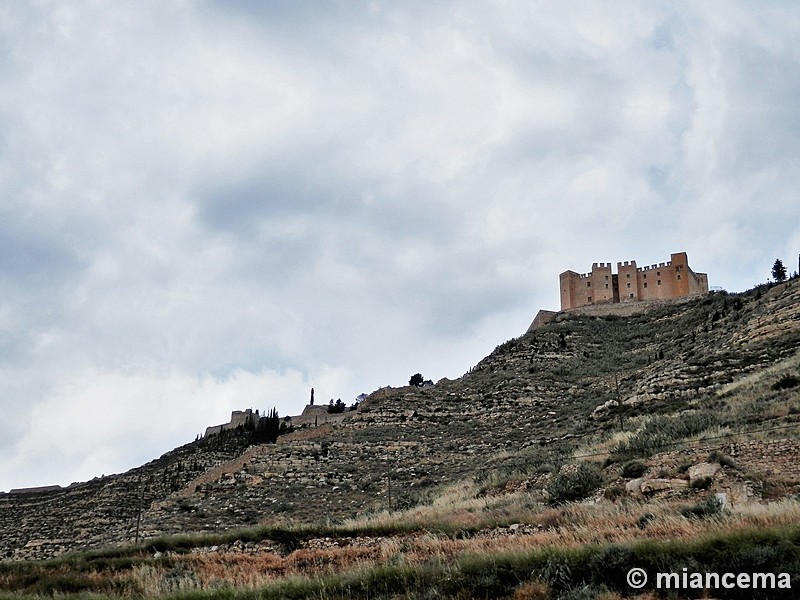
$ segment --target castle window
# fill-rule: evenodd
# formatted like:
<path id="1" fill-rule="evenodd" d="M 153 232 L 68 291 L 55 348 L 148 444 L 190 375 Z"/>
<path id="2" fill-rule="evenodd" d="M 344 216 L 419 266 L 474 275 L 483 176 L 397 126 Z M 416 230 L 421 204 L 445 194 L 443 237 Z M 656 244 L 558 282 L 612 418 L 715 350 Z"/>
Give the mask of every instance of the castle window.
<path id="1" fill-rule="evenodd" d="M 647 275 L 646 273 L 644 274 L 643 275 L 643 279 L 646 279 Z"/>
<path id="2" fill-rule="evenodd" d="M 609 284 L 606 283 L 605 286 L 606 290 L 607 288 L 608 290 Z"/>
<path id="3" fill-rule="evenodd" d="M 591 282 L 587 282 L 587 287 L 591 287 Z"/>
<path id="4" fill-rule="evenodd" d="M 626 278 L 630 279 L 630 274 L 628 274 L 630 273 L 626 274 Z"/>
<path id="5" fill-rule="evenodd" d="M 630 288 L 631 286 L 631 284 L 629 283 L 627 283 L 627 288 Z"/>
<path id="6" fill-rule="evenodd" d="M 646 281 L 643 286 L 645 288 L 649 287 L 648 286 L 648 284 Z"/>
<path id="7" fill-rule="evenodd" d="M 634 298 L 634 294 L 632 292 L 629 296 L 630 298 Z"/>
<path id="8" fill-rule="evenodd" d="M 677 279 L 679 280 L 681 279 L 681 275 L 679 274 L 677 274 Z"/>
<path id="9" fill-rule="evenodd" d="M 660 276 L 661 274 L 659 270 L 657 273 L 657 276 Z"/>
<path id="10" fill-rule="evenodd" d="M 588 295 L 587 300 L 590 304 L 592 302 L 592 298 L 593 297 L 589 296 Z"/>
<path id="11" fill-rule="evenodd" d="M 657 283 L 657 285 L 661 285 L 661 280 L 658 280 Z"/>

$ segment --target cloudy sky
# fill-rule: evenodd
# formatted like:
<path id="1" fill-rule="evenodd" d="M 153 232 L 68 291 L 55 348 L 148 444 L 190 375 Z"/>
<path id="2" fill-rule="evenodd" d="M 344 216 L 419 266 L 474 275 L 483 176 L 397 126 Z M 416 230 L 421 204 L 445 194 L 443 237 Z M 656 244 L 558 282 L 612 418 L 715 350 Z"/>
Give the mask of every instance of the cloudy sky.
<path id="1" fill-rule="evenodd" d="M 435 380 L 458 377 L 500 343 L 524 332 L 539 308 L 558 309 L 558 274 L 567 268 L 586 272 L 594 261 L 663 262 L 675 251 L 687 251 L 693 269 L 708 272 L 711 285 L 738 292 L 766 280 L 777 256 L 795 271 L 800 247 L 800 7 L 792 2 L 362 1 L 157 1 L 149 2 L 5 2 L 0 5 L 0 489 L 80 481 L 140 465 L 228 418 L 231 409 L 276 407 L 281 415 L 299 413 L 313 385 L 318 400 L 353 397 L 385 385 L 403 385 L 415 371 Z"/>

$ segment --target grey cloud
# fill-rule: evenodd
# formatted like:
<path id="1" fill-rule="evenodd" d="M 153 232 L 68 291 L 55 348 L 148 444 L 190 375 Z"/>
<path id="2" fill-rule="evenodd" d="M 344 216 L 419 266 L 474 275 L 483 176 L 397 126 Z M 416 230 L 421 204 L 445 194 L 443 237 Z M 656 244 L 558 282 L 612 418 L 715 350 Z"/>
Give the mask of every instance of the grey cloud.
<path id="1" fill-rule="evenodd" d="M 25 464 L 40 433 L 16 419 L 30 407 L 65 407 L 80 416 L 109 401 L 130 412 L 103 422 L 109 430 L 143 418 L 129 407 L 164 403 L 180 415 L 200 397 L 198 421 L 275 390 L 287 409 L 314 384 L 322 395 L 347 398 L 381 385 L 404 383 L 416 370 L 434 378 L 459 375 L 504 339 L 523 332 L 538 308 L 557 308 L 557 273 L 601 260 L 662 261 L 672 251 L 687 250 L 694 265 L 728 288 L 741 288 L 800 231 L 795 224 L 797 96 L 795 8 L 772 3 L 766 12 L 737 3 L 708 7 L 682 4 L 568 5 L 563 3 L 207 2 L 198 4 L 11 6 L 2 22 L 3 91 L 0 95 L 1 275 L 14 292 L 0 301 L 0 396 L 16 443 L 5 466 Z M 112 470 L 84 457 L 113 453 L 108 438 L 77 448 L 73 459 L 88 468 Z M 194 436 L 176 427 L 146 438 L 164 450 Z"/>
<path id="2" fill-rule="evenodd" d="M 0 276 L 7 282 L 18 282 L 30 285 L 50 287 L 80 267 L 81 263 L 68 244 L 45 232 L 37 232 L 27 228 L 23 229 L 9 224 L 8 219 L 4 224 L 0 224 Z"/>

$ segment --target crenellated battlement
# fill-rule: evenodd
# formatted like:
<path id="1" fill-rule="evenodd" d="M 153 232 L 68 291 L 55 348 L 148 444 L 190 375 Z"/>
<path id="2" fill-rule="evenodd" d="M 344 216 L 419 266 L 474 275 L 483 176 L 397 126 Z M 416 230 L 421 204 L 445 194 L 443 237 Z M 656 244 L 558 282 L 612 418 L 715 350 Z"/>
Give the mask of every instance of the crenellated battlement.
<path id="1" fill-rule="evenodd" d="M 689 268 L 687 253 L 672 253 L 670 261 L 638 267 L 636 261 L 632 260 L 617 263 L 617 275 L 612 272 L 611 263 L 594 262 L 590 273 L 580 274 L 573 271 L 565 271 L 560 276 L 561 310 L 600 303 L 611 303 L 669 299 L 708 293 L 708 279 L 706 273 L 696 273 Z"/>

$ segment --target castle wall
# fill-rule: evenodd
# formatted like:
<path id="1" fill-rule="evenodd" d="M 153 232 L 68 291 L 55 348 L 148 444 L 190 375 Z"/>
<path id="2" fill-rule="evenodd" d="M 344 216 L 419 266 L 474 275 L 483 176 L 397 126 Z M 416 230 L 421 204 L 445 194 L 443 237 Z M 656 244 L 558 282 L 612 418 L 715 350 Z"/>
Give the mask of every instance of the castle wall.
<path id="1" fill-rule="evenodd" d="M 566 271 L 560 275 L 560 280 L 561 302 L 562 310 L 566 308 L 570 308 L 582 305 L 578 303 L 577 296 L 582 280 L 582 276 L 574 271 Z"/>
<path id="2" fill-rule="evenodd" d="M 578 307 L 600 302 L 612 302 L 614 297 L 612 283 L 611 263 L 594 263 L 591 272 L 586 274 L 579 274 L 573 271 L 566 271 L 560 275 L 561 304 L 563 309 Z"/>
<path id="3" fill-rule="evenodd" d="M 593 263 L 589 284 L 587 287 L 587 299 L 588 303 L 604 303 L 613 301 L 612 274 L 611 263 Z"/>
<path id="4" fill-rule="evenodd" d="M 252 409 L 247 409 L 244 411 L 232 411 L 231 419 L 229 423 L 223 426 L 223 429 L 235 429 L 240 426 L 244 427 L 249 424 L 255 424 L 255 421 L 258 417 L 253 413 Z"/>
<path id="5" fill-rule="evenodd" d="M 526 332 L 532 331 L 538 328 L 543 326 L 548 323 L 552 322 L 558 315 L 558 313 L 554 311 L 545 310 L 541 309 L 543 310 L 539 310 L 536 316 Z"/>
<path id="6" fill-rule="evenodd" d="M 641 300 L 657 300 L 678 297 L 685 294 L 680 294 L 676 293 L 676 268 L 670 263 L 659 263 L 642 268 L 638 271 Z"/>
<path id="7" fill-rule="evenodd" d="M 281 420 L 281 427 L 320 426 L 327 423 L 338 423 L 342 421 L 349 415 L 351 411 L 346 411 L 342 413 L 328 413 L 328 405 L 307 405 L 301 415 L 286 417 Z M 224 424 L 206 427 L 205 436 L 217 435 L 225 431 L 247 426 L 248 423 L 257 424 L 259 416 L 250 409 L 232 411 L 230 421 Z"/>
<path id="8" fill-rule="evenodd" d="M 625 302 L 641 300 L 641 288 L 638 277 L 636 261 L 626 261 L 623 263 L 617 263 L 618 277 L 618 302 Z"/>
<path id="9" fill-rule="evenodd" d="M 594 263 L 590 274 L 581 275 L 573 271 L 566 271 L 560 275 L 561 310 L 565 310 L 594 304 L 672 299 L 705 293 L 709 292 L 707 274 L 693 272 L 688 265 L 688 258 L 685 252 L 671 254 L 670 262 L 638 267 L 635 261 L 617 262 L 617 274 L 612 273 L 610 263 Z"/>
<path id="10" fill-rule="evenodd" d="M 216 435 L 220 434 L 223 429 L 223 425 L 218 425 L 214 426 L 211 426 L 207 427 L 204 435 L 207 437 L 211 435 Z"/>
<path id="11" fill-rule="evenodd" d="M 232 411 L 230 421 L 224 424 L 206 427 L 205 436 L 213 435 L 217 435 L 224 431 L 235 429 L 240 426 L 244 427 L 250 422 L 254 425 L 256 424 L 258 417 L 250 408 L 243 411 Z"/>

